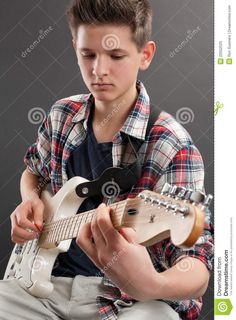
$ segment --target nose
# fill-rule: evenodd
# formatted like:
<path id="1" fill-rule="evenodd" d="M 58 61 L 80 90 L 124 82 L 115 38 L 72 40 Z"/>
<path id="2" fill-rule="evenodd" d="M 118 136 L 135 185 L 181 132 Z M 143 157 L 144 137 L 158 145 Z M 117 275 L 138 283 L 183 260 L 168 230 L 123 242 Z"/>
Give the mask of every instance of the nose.
<path id="1" fill-rule="evenodd" d="M 108 62 L 105 56 L 103 57 L 100 56 L 99 58 L 98 56 L 94 62 L 93 69 L 92 73 L 98 78 L 103 78 L 103 77 L 108 75 L 108 68 L 109 70 Z"/>

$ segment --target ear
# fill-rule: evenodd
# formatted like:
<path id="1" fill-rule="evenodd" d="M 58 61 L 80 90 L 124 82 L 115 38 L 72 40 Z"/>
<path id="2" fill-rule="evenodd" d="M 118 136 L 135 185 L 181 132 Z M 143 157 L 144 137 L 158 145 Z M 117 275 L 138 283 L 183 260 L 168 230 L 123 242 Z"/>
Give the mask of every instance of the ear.
<path id="1" fill-rule="evenodd" d="M 72 44 L 75 51 L 76 51 L 77 45 L 76 46 L 76 41 L 73 37 L 72 39 Z"/>
<path id="2" fill-rule="evenodd" d="M 152 60 L 155 54 L 156 50 L 156 45 L 154 41 L 148 41 L 145 46 L 142 50 L 141 56 L 140 69 L 140 70 L 144 70 L 143 71 L 147 69 L 151 63 Z"/>
<path id="3" fill-rule="evenodd" d="M 76 56 L 77 58 L 77 62 L 79 66 L 79 62 L 77 52 L 77 44 L 75 39 L 73 37 L 72 40 L 72 44 L 75 51 Z"/>

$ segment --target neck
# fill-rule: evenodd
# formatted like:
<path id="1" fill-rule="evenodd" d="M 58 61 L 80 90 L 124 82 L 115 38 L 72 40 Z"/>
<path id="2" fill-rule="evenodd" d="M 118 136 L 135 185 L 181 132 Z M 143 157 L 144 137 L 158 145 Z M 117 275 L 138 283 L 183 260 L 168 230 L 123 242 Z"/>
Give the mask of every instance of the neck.
<path id="1" fill-rule="evenodd" d="M 136 83 L 135 83 L 126 94 L 120 97 L 119 97 L 114 101 L 105 102 L 103 101 L 95 101 L 94 123 L 101 123 L 105 121 L 107 118 L 106 124 L 107 122 L 110 126 L 112 122 L 121 126 L 123 125 L 129 114 L 136 102 L 138 97 L 138 93 L 136 87 Z"/>
<path id="2" fill-rule="evenodd" d="M 45 248 L 52 248 L 56 246 L 62 241 L 70 239 L 76 238 L 82 226 L 86 223 L 91 222 L 93 217 L 95 213 L 95 210 L 91 210 L 86 212 L 75 215 L 71 217 L 62 219 L 45 224 L 39 239 L 39 246 Z M 111 219 L 114 227 L 118 229 L 121 225 L 121 222 L 125 206 L 126 206 L 127 202 L 126 200 L 110 205 L 112 209 Z"/>

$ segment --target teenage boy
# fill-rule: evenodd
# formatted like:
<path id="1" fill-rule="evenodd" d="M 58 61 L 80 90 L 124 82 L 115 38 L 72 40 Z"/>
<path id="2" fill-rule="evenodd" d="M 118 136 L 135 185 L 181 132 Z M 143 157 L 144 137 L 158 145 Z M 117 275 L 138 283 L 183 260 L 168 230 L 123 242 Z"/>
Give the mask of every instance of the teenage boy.
<path id="1" fill-rule="evenodd" d="M 165 182 L 199 190 L 203 189 L 204 170 L 201 157 L 187 132 L 167 113 L 161 111 L 150 132 L 146 132 L 151 110 L 149 97 L 143 85 L 137 78 L 139 70 L 146 70 L 150 65 L 155 52 L 155 43 L 150 40 L 151 34 L 152 12 L 148 0 L 93 0 L 75 0 L 67 12 L 73 43 L 82 77 L 91 94 L 74 96 L 57 101 L 53 106 L 39 129 L 37 142 L 28 149 L 25 158 L 26 170 L 22 173 L 21 184 L 22 202 L 11 215 L 12 227 L 12 240 L 18 244 L 35 238 L 43 223 L 43 204 L 38 186 L 50 180 L 53 193 L 57 192 L 68 179 L 78 175 L 91 180 L 99 177 L 106 168 L 130 164 L 136 159 L 134 151 L 129 141 L 128 136 L 139 145 L 138 154 L 142 167 L 142 176 L 138 183 L 124 197 L 132 197 L 145 189 L 160 190 Z M 53 293 L 46 299 L 35 298 L 19 287 L 15 280 L 0 281 L 1 306 L 0 311 L 0 319 L 118 319 L 197 319 L 201 308 L 201 297 L 207 288 L 212 262 L 212 237 L 209 219 L 206 220 L 204 232 L 197 245 L 186 251 L 174 246 L 168 239 L 152 246 L 147 249 L 136 243 L 134 230 L 125 228 L 119 232 L 114 229 L 110 217 L 110 208 L 100 202 L 104 200 L 99 195 L 86 200 L 80 208 L 80 212 L 99 206 L 92 222 L 85 225 L 77 239 L 73 241 L 68 252 L 59 255 L 52 273 Z M 115 252 L 118 256 L 115 263 L 110 263 Z M 115 198 L 118 202 L 125 195 Z"/>

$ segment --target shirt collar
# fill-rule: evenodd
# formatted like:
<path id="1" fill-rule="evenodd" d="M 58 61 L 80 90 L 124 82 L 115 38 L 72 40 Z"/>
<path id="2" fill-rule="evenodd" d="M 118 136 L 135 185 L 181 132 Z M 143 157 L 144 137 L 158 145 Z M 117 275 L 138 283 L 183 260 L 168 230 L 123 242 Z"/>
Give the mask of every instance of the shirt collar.
<path id="1" fill-rule="evenodd" d="M 94 102 L 94 98 L 92 94 L 86 94 L 88 95 L 84 95 L 83 101 L 81 101 L 82 103 L 80 108 L 78 112 L 73 118 L 72 122 L 75 123 L 85 120 L 88 120 L 89 115 L 91 110 L 91 108 Z"/>
<path id="2" fill-rule="evenodd" d="M 126 134 L 142 140 L 145 140 L 146 133 L 150 111 L 150 99 L 144 86 L 142 82 L 138 80 L 137 83 L 137 87 L 139 94 L 138 98 L 134 107 L 130 113 L 123 126 L 120 131 Z M 87 122 L 92 106 L 94 102 L 94 98 L 92 94 L 87 94 L 89 95 L 85 95 L 84 100 L 80 109 L 73 119 L 73 123 L 79 122 L 83 120 Z"/>

